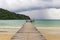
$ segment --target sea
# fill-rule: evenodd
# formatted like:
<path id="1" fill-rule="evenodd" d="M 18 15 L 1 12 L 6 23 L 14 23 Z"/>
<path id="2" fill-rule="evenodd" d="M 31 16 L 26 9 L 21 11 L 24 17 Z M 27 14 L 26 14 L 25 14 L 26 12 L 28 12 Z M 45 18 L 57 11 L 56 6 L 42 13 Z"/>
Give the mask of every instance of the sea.
<path id="1" fill-rule="evenodd" d="M 26 24 L 26 20 L 0 20 L 0 28 L 18 28 L 22 27 L 25 22 Z M 31 23 L 34 24 L 35 27 L 60 27 L 60 20 L 33 20 L 35 21 Z"/>

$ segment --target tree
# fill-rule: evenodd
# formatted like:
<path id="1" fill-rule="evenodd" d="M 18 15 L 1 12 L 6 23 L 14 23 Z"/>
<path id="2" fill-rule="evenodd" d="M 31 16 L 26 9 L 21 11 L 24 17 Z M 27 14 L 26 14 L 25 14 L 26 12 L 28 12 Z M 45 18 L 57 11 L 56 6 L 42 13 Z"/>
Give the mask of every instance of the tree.
<path id="1" fill-rule="evenodd" d="M 0 8 L 0 19 L 6 19 L 4 20 L 9 19 L 7 20 L 12 19 L 18 19 L 22 20 L 23 18 L 23 20 L 28 19 L 30 19 L 30 17 L 22 14 L 17 14 L 13 12 L 11 12 L 7 10 Z"/>

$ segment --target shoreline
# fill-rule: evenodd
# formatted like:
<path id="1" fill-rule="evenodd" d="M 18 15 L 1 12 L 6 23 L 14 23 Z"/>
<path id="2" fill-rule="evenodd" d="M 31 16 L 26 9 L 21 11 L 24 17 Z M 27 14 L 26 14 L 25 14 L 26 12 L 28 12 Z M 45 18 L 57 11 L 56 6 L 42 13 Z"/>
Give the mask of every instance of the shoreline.
<path id="1" fill-rule="evenodd" d="M 60 27 L 35 27 L 39 29 L 45 29 L 43 28 L 48 29 L 52 29 L 50 28 L 55 29 L 60 29 Z M 16 29 L 20 29 L 22 27 L 0 27 L 0 29 L 12 29 L 10 28 Z"/>
<path id="2" fill-rule="evenodd" d="M 43 36 L 48 40 L 60 40 L 60 27 L 35 27 L 39 30 L 37 31 L 41 31 L 39 32 L 42 33 Z M 10 28 L 7 27 L 5 28 L 0 28 L 0 31 L 8 31 L 6 32 L 0 32 L 0 39 L 2 40 L 6 40 L 4 39 L 9 40 L 13 37 L 12 36 L 22 27 L 16 27 L 18 28 L 12 27 L 14 28 L 8 27 Z M 27 28 L 29 26 L 28 24 Z M 26 26 L 26 25 L 25 24 L 25 26 Z"/>

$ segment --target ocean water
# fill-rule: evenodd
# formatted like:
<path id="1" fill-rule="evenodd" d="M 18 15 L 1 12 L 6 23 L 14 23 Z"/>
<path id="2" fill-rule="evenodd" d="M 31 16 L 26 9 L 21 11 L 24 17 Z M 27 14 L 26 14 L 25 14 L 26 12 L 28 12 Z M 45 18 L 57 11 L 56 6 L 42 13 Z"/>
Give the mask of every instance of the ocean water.
<path id="1" fill-rule="evenodd" d="M 0 28 L 19 28 L 23 26 L 23 24 L 27 21 L 25 20 L 0 20 Z"/>
<path id="2" fill-rule="evenodd" d="M 22 27 L 25 22 L 26 24 L 26 20 L 0 20 L 0 28 L 18 28 Z M 36 20 L 32 23 L 37 27 L 60 27 L 60 20 Z"/>
<path id="3" fill-rule="evenodd" d="M 60 27 L 60 20 L 35 20 L 34 25 L 38 27 Z"/>

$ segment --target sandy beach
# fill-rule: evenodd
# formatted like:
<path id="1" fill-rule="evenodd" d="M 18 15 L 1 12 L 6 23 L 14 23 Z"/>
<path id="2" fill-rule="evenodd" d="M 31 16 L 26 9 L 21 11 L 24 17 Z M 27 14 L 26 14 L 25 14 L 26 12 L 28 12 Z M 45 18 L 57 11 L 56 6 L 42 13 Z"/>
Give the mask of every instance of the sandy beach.
<path id="1" fill-rule="evenodd" d="M 59 30 L 52 29 L 54 30 L 48 29 L 38 29 L 47 40 L 60 40 L 60 30 L 58 29 Z M 16 32 L 19 28 L 0 28 L 0 31 L 8 31 L 6 32 L 0 32 L 0 40 L 11 40 L 11 38 Z"/>
<path id="2" fill-rule="evenodd" d="M 37 31 L 40 31 L 43 36 L 48 40 L 60 40 L 60 27 L 55 28 L 57 27 L 47 27 L 49 28 L 45 27 L 35 27 L 39 30 Z M 0 28 L 0 40 L 11 40 L 12 36 L 21 28 Z"/>

